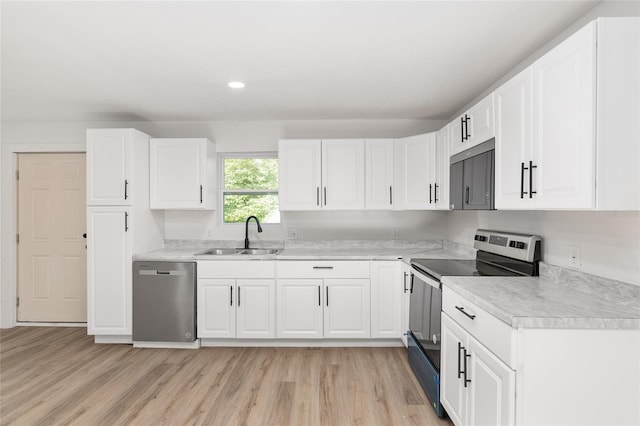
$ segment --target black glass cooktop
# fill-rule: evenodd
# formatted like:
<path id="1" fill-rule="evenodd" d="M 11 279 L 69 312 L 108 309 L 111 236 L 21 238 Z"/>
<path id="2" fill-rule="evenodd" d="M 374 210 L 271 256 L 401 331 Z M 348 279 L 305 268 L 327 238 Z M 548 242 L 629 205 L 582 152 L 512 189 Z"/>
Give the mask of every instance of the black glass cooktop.
<path id="1" fill-rule="evenodd" d="M 434 259 L 413 259 L 411 262 L 416 268 L 438 280 L 443 276 L 517 276 L 521 274 L 477 260 Z"/>

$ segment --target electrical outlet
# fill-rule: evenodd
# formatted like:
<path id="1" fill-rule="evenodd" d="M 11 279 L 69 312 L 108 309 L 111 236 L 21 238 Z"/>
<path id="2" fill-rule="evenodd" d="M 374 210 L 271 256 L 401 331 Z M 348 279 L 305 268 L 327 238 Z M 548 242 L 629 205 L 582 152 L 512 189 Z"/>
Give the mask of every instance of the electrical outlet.
<path id="1" fill-rule="evenodd" d="M 580 268 L 581 266 L 581 250 L 580 246 L 577 246 L 573 245 L 569 247 L 570 264 L 575 267 Z"/>
<path id="2" fill-rule="evenodd" d="M 293 240 L 297 239 L 297 229 L 294 229 L 292 228 L 287 230 L 287 238 L 291 240 Z"/>
<path id="3" fill-rule="evenodd" d="M 399 229 L 397 228 L 393 228 L 391 234 L 391 238 L 395 240 L 399 239 Z"/>

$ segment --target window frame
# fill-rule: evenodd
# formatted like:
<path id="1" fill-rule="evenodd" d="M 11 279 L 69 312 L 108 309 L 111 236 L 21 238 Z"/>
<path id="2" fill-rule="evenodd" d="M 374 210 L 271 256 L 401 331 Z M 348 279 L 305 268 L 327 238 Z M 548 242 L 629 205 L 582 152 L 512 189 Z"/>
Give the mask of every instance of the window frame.
<path id="1" fill-rule="evenodd" d="M 241 222 L 225 222 L 224 217 L 224 198 L 225 194 L 243 195 L 279 195 L 279 180 L 278 183 L 278 188 L 274 190 L 225 190 L 225 170 L 224 163 L 225 159 L 259 159 L 261 158 L 278 159 L 278 151 L 266 151 L 264 152 L 227 152 L 218 154 L 218 180 L 219 184 L 218 209 L 219 212 L 218 217 L 219 224 L 223 226 L 234 226 L 245 225 Z M 282 216 L 279 223 L 261 223 L 261 225 L 269 227 L 276 226 L 280 227 L 282 224 Z M 280 166 L 278 162 L 278 167 Z"/>

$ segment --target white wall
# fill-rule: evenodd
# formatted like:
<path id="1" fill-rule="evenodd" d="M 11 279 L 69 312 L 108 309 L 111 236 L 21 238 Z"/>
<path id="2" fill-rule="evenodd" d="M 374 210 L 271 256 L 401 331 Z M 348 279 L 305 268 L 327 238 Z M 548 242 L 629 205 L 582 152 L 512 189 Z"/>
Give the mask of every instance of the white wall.
<path id="1" fill-rule="evenodd" d="M 454 211 L 448 215 L 448 239 L 463 244 L 472 245 L 474 232 L 478 228 L 535 234 L 543 237 L 543 249 L 542 258 L 545 262 L 596 275 L 640 285 L 640 212 L 570 212 L 538 211 Z M 569 247 L 573 245 L 581 248 L 581 268 L 576 268 L 570 264 Z"/>

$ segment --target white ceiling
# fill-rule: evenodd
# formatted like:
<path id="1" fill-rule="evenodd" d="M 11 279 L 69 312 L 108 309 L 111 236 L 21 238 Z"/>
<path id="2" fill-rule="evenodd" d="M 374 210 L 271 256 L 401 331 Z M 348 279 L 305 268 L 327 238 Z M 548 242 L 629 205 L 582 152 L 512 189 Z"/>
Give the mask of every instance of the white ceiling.
<path id="1" fill-rule="evenodd" d="M 270 2 L 211 1 L 189 2 L 146 1 L 130 2 L 48 2 L 1 1 L 2 120 L 150 120 L 154 121 L 332 119 L 447 118 L 597 3 L 592 1 L 437 1 L 415 2 L 379 1 Z M 246 88 L 235 92 L 225 85 L 233 79 L 246 82 Z"/>

